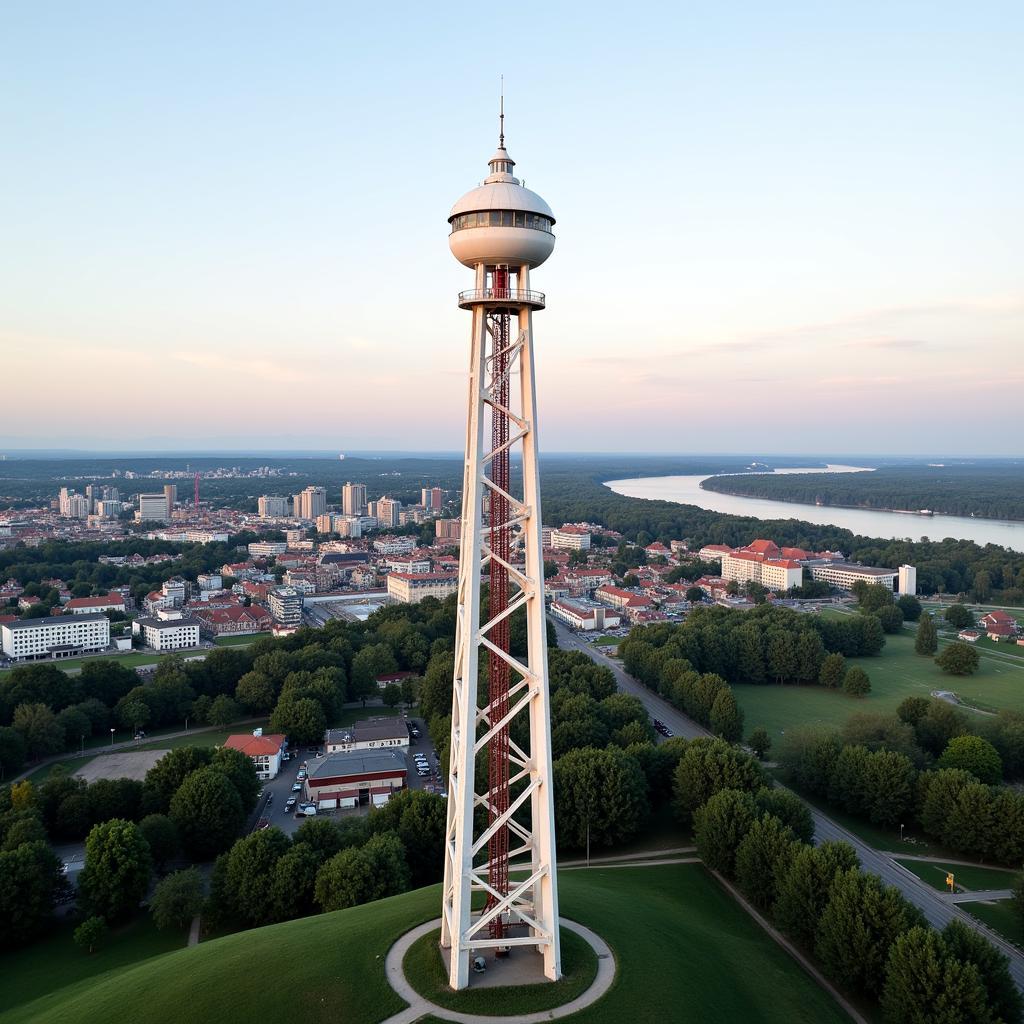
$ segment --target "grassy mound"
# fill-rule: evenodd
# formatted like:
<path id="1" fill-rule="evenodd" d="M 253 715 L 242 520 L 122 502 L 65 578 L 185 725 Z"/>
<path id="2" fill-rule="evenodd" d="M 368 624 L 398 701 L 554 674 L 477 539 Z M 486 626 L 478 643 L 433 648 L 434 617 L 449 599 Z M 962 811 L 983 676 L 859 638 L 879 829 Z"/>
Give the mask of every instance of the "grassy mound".
<path id="1" fill-rule="evenodd" d="M 563 977 L 556 983 L 543 982 L 531 985 L 503 986 L 454 992 L 449 988 L 447 974 L 439 947 L 440 930 L 433 931 L 415 942 L 407 952 L 403 962 L 405 977 L 416 991 L 435 1004 L 464 1013 L 494 1014 L 497 1005 L 507 1014 L 521 1014 L 554 1008 L 571 1001 L 581 994 L 592 984 L 597 972 L 597 956 L 587 942 L 575 933 L 561 928 L 561 953 Z"/>
<path id="2" fill-rule="evenodd" d="M 404 1007 L 386 982 L 383 965 L 386 952 L 398 935 L 439 914 L 439 885 L 361 907 L 227 936 L 186 949 L 157 956 L 133 967 L 76 982 L 7 1012 L 3 1024 L 102 1024 L 130 1018 L 134 1024 L 214 1024 L 258 1018 L 296 1020 L 306 1024 L 376 1024 Z M 574 1024 L 755 1020 L 764 1024 L 837 1024 L 846 1018 L 825 992 L 776 946 L 698 864 L 562 871 L 559 880 L 563 913 L 599 932 L 615 952 L 619 972 L 613 987 L 599 1003 L 572 1018 Z"/>

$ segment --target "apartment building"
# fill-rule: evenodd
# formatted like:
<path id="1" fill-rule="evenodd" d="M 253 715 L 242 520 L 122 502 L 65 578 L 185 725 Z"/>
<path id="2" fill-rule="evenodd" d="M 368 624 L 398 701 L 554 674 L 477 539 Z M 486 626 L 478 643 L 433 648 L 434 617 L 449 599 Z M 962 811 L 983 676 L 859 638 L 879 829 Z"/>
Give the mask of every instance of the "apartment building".
<path id="1" fill-rule="evenodd" d="M 301 625 L 302 618 L 303 596 L 295 587 L 279 586 L 271 589 L 268 593 L 269 610 L 275 623 L 282 626 L 291 627 L 297 627 Z"/>
<path id="2" fill-rule="evenodd" d="M 394 528 L 400 525 L 400 514 L 402 510 L 402 505 L 400 501 L 384 496 L 373 503 L 369 513 L 375 516 L 381 528 Z"/>
<path id="3" fill-rule="evenodd" d="M 251 557 L 266 557 L 283 554 L 287 551 L 287 542 L 282 542 L 259 541 L 248 544 L 248 552 Z"/>
<path id="4" fill-rule="evenodd" d="M 171 506 L 166 492 L 157 492 L 155 493 L 140 493 L 138 497 L 139 501 L 139 506 L 136 516 L 141 523 L 149 521 L 167 523 L 171 521 Z"/>
<path id="5" fill-rule="evenodd" d="M 289 502 L 287 497 L 273 496 L 269 496 L 263 495 L 258 500 L 258 513 L 261 518 L 280 518 L 287 517 L 289 512 Z"/>
<path id="6" fill-rule="evenodd" d="M 721 554 L 722 577 L 727 580 L 734 580 L 740 583 L 756 582 L 770 590 L 777 591 L 785 591 L 801 585 L 803 580 L 803 569 L 800 562 L 792 559 L 767 558 L 756 552 L 742 549 Z"/>
<path id="7" fill-rule="evenodd" d="M 457 519 L 439 519 L 435 520 L 435 536 L 438 541 L 459 541 L 461 534 L 461 520 Z"/>
<path id="8" fill-rule="evenodd" d="M 157 617 L 143 617 L 133 621 L 133 633 L 141 637 L 145 646 L 157 651 L 177 650 L 198 647 L 200 640 L 200 629 L 198 619 L 176 615 L 167 618 Z"/>
<path id="9" fill-rule="evenodd" d="M 862 581 L 870 585 L 880 584 L 894 590 L 894 582 L 898 575 L 898 571 L 841 562 L 823 565 L 811 566 L 812 577 L 817 580 L 821 580 L 841 590 L 851 590 L 855 582 Z"/>
<path id="10" fill-rule="evenodd" d="M 346 482 L 342 489 L 342 512 L 348 516 L 362 516 L 367 510 L 367 492 L 366 485 Z"/>
<path id="11" fill-rule="evenodd" d="M 294 518 L 313 521 L 326 512 L 327 508 L 327 498 L 326 489 L 322 487 L 310 486 L 294 496 L 292 514 Z"/>
<path id="12" fill-rule="evenodd" d="M 569 525 L 566 525 L 552 531 L 551 538 L 551 546 L 557 550 L 589 550 L 591 546 L 591 534 L 588 528 Z"/>
<path id="13" fill-rule="evenodd" d="M 78 615 L 67 615 L 14 621 L 0 624 L 3 654 L 16 661 L 65 658 L 104 650 L 110 646 L 110 621 L 101 613 L 91 612 Z"/>

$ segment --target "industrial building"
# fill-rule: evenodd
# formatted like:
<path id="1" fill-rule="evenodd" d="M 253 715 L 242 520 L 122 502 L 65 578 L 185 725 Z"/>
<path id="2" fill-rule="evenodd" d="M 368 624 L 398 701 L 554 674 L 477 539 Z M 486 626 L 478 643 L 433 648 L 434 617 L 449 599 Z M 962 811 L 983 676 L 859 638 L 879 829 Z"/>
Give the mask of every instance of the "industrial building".
<path id="1" fill-rule="evenodd" d="M 395 750 L 369 750 L 330 754 L 310 765 L 304 785 L 305 800 L 316 803 L 319 809 L 350 808 L 363 804 L 382 806 L 396 793 L 405 788 L 407 776 L 406 758 Z"/>

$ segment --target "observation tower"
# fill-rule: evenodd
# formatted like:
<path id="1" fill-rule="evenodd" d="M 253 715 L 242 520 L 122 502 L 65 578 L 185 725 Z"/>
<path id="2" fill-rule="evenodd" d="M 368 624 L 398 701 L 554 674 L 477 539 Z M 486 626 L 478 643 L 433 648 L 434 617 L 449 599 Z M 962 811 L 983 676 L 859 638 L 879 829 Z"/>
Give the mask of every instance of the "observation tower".
<path id="1" fill-rule="evenodd" d="M 441 943 L 450 950 L 450 986 L 456 990 L 468 986 L 470 957 L 514 954 L 518 947 L 534 948 L 542 956 L 544 976 L 553 981 L 561 977 L 555 847 L 533 336 L 533 313 L 545 307 L 544 294 L 531 290 L 530 271 L 546 261 L 554 246 L 554 217 L 547 203 L 513 176 L 514 162 L 505 149 L 502 106 L 498 147 L 484 183 L 464 195 L 451 209 L 449 245 L 456 258 L 475 273 L 474 288 L 459 293 L 458 305 L 472 313 L 468 416 L 465 454 Z M 511 620 L 525 616 L 526 645 L 511 646 Z M 510 453 L 518 447 L 523 460 L 511 477 Z M 474 913 L 471 901 L 474 893 L 485 893 L 484 909 Z M 481 578 L 486 571 L 489 583 L 483 608 Z M 516 878 L 509 879 L 510 861 L 516 863 Z M 486 768 L 486 786 L 476 784 Z"/>

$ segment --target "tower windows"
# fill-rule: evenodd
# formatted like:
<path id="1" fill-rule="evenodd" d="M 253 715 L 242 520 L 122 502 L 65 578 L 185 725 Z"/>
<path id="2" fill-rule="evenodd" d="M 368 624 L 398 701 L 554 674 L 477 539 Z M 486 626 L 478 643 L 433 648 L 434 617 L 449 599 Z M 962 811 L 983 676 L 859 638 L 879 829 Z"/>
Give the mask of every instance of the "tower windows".
<path id="1" fill-rule="evenodd" d="M 521 227 L 552 233 L 552 219 L 546 216 L 529 212 L 493 210 L 467 213 L 454 216 L 450 220 L 452 232 L 464 229 L 478 227 Z"/>

